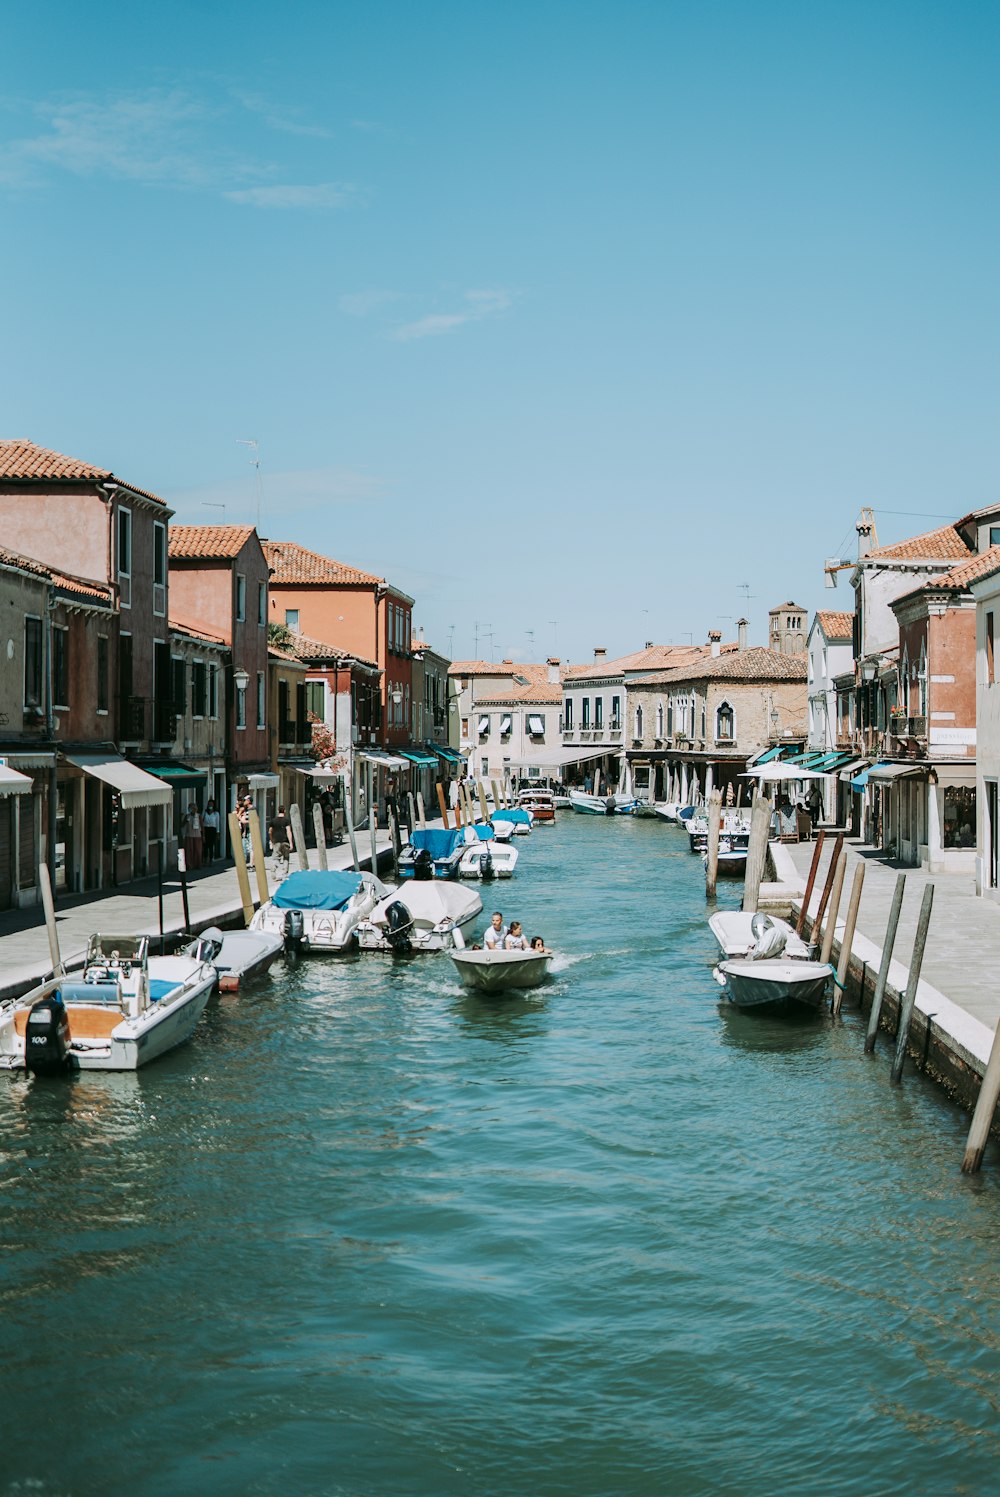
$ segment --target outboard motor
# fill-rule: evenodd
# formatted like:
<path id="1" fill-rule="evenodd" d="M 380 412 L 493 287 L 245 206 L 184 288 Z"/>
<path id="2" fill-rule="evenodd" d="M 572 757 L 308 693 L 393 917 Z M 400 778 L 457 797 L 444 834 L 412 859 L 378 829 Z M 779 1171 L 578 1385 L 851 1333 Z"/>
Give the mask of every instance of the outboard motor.
<path id="1" fill-rule="evenodd" d="M 286 950 L 297 955 L 303 942 L 304 930 L 304 919 L 302 910 L 290 909 L 284 913 L 283 934 Z"/>
<path id="2" fill-rule="evenodd" d="M 495 877 L 495 870 L 493 858 L 487 846 L 480 858 L 480 877 L 483 882 L 492 881 Z"/>
<path id="3" fill-rule="evenodd" d="M 412 915 L 406 906 L 400 901 L 394 901 L 387 906 L 385 911 L 386 939 L 393 952 L 405 953 L 412 949 L 410 935 L 414 924 Z"/>
<path id="4" fill-rule="evenodd" d="M 614 796 L 608 796 L 605 800 L 605 815 L 614 815 L 616 808 L 616 802 Z"/>
<path id="5" fill-rule="evenodd" d="M 428 880 L 433 878 L 433 860 L 429 849 L 421 848 L 416 851 L 413 861 L 414 875 L 415 880 Z"/>
<path id="6" fill-rule="evenodd" d="M 41 1076 L 59 1076 L 68 1074 L 73 1067 L 69 1051 L 70 1030 L 67 1012 L 61 997 L 54 993 L 47 998 L 38 1000 L 29 1011 L 25 1031 L 25 1066 L 27 1071 Z"/>

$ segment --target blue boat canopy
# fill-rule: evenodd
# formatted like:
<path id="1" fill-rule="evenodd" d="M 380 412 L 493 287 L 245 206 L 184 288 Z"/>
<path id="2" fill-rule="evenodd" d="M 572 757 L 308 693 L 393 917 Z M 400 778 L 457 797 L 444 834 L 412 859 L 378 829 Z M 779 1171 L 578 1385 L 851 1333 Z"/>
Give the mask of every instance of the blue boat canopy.
<path id="1" fill-rule="evenodd" d="M 498 809 L 494 811 L 492 819 L 508 821 L 520 824 L 531 824 L 531 816 L 523 807 Z"/>
<path id="2" fill-rule="evenodd" d="M 485 842 L 491 840 L 495 837 L 494 829 L 490 823 L 475 823 L 474 830 L 479 840 Z"/>
<path id="3" fill-rule="evenodd" d="M 416 850 L 427 850 L 435 860 L 451 856 L 458 847 L 464 844 L 464 835 L 461 829 L 418 829 L 413 830 L 410 837 L 410 845 Z"/>
<path id="4" fill-rule="evenodd" d="M 275 907 L 285 909 L 302 909 L 337 910 L 343 908 L 362 885 L 362 878 L 358 873 L 342 871 L 299 871 L 291 874 L 283 881 L 275 893 L 272 902 Z"/>

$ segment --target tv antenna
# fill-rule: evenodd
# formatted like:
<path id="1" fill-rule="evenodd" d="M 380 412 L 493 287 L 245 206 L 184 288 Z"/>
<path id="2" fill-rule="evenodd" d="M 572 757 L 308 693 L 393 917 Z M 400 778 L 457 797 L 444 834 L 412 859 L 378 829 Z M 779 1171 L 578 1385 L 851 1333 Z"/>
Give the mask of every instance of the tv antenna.
<path id="1" fill-rule="evenodd" d="M 256 528 L 259 534 L 261 521 L 262 483 L 260 467 L 259 443 L 254 439 L 237 439 L 237 445 L 243 445 L 250 450 L 249 462 L 255 469 L 255 480 Z"/>
<path id="2" fill-rule="evenodd" d="M 528 642 L 528 649 L 529 657 L 533 657 L 534 653 L 534 629 L 529 628 L 525 630 Z"/>
<path id="3" fill-rule="evenodd" d="M 453 623 L 448 626 L 449 634 L 449 660 L 453 660 L 454 652 L 453 645 L 455 629 L 455 625 Z"/>
<path id="4" fill-rule="evenodd" d="M 221 502 L 202 501 L 202 507 L 210 507 L 219 508 L 222 512 L 222 523 L 225 524 L 225 504 Z"/>
<path id="5" fill-rule="evenodd" d="M 554 659 L 558 654 L 557 625 L 557 620 L 550 620 L 549 624 L 553 631 L 553 644 L 552 653 Z"/>
<path id="6" fill-rule="evenodd" d="M 737 590 L 742 592 L 747 603 L 752 599 L 756 599 L 757 595 L 752 594 L 750 590 L 751 584 L 747 583 L 739 584 Z"/>

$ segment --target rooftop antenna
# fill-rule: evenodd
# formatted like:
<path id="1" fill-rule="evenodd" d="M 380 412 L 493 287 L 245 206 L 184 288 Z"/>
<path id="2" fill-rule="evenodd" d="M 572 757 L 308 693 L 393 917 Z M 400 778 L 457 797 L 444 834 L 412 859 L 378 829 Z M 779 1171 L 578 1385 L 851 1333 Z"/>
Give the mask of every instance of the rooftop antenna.
<path id="1" fill-rule="evenodd" d="M 477 619 L 474 623 L 474 644 L 473 659 L 478 661 L 479 655 L 479 625 Z"/>
<path id="2" fill-rule="evenodd" d="M 757 595 L 751 594 L 749 583 L 738 584 L 738 590 L 744 593 L 745 601 L 748 602 L 752 599 L 756 599 Z"/>
<path id="3" fill-rule="evenodd" d="M 222 523 L 225 524 L 225 504 L 221 502 L 202 501 L 202 507 L 212 507 L 219 508 L 222 512 Z"/>
<path id="4" fill-rule="evenodd" d="M 448 626 L 449 630 L 449 660 L 454 659 L 454 650 L 453 645 L 455 629 L 455 625 L 453 623 Z"/>
<path id="5" fill-rule="evenodd" d="M 528 650 L 529 658 L 533 658 L 534 654 L 534 629 L 529 628 L 525 630 L 528 642 Z"/>
<path id="6" fill-rule="evenodd" d="M 250 449 L 251 455 L 249 459 L 250 463 L 255 469 L 256 528 L 259 534 L 261 521 L 262 482 L 260 468 L 259 443 L 254 439 L 237 439 L 237 445 L 242 445 Z"/>

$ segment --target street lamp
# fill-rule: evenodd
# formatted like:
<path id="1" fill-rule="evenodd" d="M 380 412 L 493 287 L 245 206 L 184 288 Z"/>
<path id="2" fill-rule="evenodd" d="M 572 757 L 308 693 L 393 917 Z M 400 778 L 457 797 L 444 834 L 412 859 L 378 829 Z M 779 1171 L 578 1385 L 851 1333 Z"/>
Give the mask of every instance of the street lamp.
<path id="1" fill-rule="evenodd" d="M 237 691 L 246 691 L 249 683 L 249 673 L 244 669 L 241 668 L 233 671 L 233 682 Z"/>

